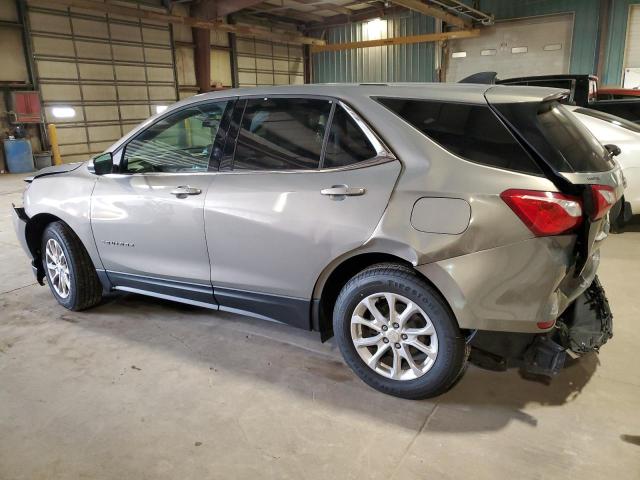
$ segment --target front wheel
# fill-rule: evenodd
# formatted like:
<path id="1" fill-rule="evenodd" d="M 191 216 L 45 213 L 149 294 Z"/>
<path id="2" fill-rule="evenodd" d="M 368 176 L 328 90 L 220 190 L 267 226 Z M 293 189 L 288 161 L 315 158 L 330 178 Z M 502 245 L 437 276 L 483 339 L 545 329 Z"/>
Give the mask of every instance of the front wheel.
<path id="1" fill-rule="evenodd" d="M 350 280 L 341 291 L 334 308 L 333 327 L 337 343 L 346 362 L 361 379 L 374 388 L 382 392 L 407 399 L 418 399 L 436 396 L 445 392 L 458 380 L 465 368 L 468 355 L 468 349 L 451 311 L 437 291 L 408 267 L 392 264 L 379 264 L 362 271 Z"/>
<path id="2" fill-rule="evenodd" d="M 63 222 L 53 222 L 46 227 L 42 240 L 42 262 L 51 292 L 59 303 L 66 308 L 76 311 L 82 310 L 95 305 L 101 300 L 102 290 L 101 285 L 90 257 L 78 237 Z"/>

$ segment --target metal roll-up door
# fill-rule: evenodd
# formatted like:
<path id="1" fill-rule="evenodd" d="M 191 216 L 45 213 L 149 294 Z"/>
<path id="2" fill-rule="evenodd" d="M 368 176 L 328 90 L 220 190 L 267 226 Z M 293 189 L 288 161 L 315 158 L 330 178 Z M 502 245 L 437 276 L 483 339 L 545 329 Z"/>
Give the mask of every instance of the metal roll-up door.
<path id="1" fill-rule="evenodd" d="M 84 160 L 102 151 L 162 106 L 175 102 L 178 98 L 175 77 L 170 25 L 163 23 L 73 8 L 44 7 L 29 5 L 28 14 L 37 74 L 39 80 L 46 121 L 57 125 L 61 154 L 65 162 Z"/>
<path id="2" fill-rule="evenodd" d="M 482 28 L 480 36 L 475 38 L 452 40 L 448 42 L 446 64 L 446 81 L 455 82 L 474 73 L 485 71 L 496 71 L 499 78 L 551 74 L 569 73 L 574 18 L 573 14 L 561 14 L 507 21 L 501 21 L 492 26 Z"/>
<path id="3" fill-rule="evenodd" d="M 266 86 L 304 83 L 304 72 L 303 49 L 301 45 L 288 44 L 261 40 L 251 37 L 238 37 L 236 45 L 237 51 L 237 64 L 239 87 L 245 87 Z"/>
<path id="4" fill-rule="evenodd" d="M 624 59 L 623 86 L 626 88 L 640 88 L 640 5 L 629 5 L 629 11 L 628 24 L 626 36 Z"/>

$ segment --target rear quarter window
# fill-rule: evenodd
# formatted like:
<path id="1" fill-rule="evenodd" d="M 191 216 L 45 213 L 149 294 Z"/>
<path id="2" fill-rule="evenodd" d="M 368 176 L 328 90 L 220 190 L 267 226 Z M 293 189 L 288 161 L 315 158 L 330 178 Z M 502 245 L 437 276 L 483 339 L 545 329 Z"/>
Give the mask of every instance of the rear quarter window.
<path id="1" fill-rule="evenodd" d="M 451 153 L 470 161 L 488 166 L 531 174 L 541 174 L 541 171 L 529 155 L 487 105 L 468 104 L 427 100 L 392 98 L 377 98 L 376 100 Z"/>
<path id="2" fill-rule="evenodd" d="M 531 147 L 557 172 L 602 172 L 610 170 L 613 166 L 606 150 L 591 133 L 571 112 L 556 100 L 543 102 L 517 102 L 492 104 L 498 111 L 524 138 Z"/>

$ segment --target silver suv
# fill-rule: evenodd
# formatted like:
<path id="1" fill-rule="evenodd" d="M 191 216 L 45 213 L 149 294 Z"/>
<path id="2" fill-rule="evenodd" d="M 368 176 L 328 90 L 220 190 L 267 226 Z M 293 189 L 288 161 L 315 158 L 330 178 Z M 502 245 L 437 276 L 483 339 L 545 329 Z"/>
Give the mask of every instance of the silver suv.
<path id="1" fill-rule="evenodd" d="M 559 90 L 528 87 L 434 84 L 401 85 L 312 85 L 225 91 L 191 97 L 143 123 L 92 161 L 44 169 L 28 181 L 22 206 L 15 207 L 15 227 L 41 285 L 45 277 L 56 300 L 67 309 L 80 310 L 97 305 L 106 291 L 119 290 L 272 320 L 320 332 L 323 340 L 334 336 L 347 364 L 368 384 L 384 392 L 406 398 L 424 398 L 445 392 L 462 376 L 471 350 L 481 358 L 509 359 L 551 375 L 561 366 L 566 348 L 579 352 L 598 348 L 611 334 L 610 314 L 596 276 L 600 243 L 607 235 L 607 211 L 622 194 L 620 174 L 608 151 L 558 103 Z M 593 298 L 602 307 L 598 316 L 580 313 Z"/>

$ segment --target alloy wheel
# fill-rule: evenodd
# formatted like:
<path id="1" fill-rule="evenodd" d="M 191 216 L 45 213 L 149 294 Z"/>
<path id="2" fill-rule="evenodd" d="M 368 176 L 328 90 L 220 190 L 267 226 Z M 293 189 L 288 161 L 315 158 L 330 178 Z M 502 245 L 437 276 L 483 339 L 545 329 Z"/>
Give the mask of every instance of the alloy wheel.
<path id="1" fill-rule="evenodd" d="M 67 298 L 70 293 L 70 272 L 68 263 L 62 247 L 57 240 L 52 238 L 47 241 L 45 249 L 45 259 L 48 272 L 48 276 L 52 286 L 56 293 L 62 298 Z"/>
<path id="2" fill-rule="evenodd" d="M 360 357 L 368 366 L 379 374 L 391 379 L 404 381 L 419 378 L 429 371 L 435 363 L 438 350 L 438 337 L 433 324 L 426 313 L 415 303 L 403 296 L 388 292 L 381 292 L 369 296 L 361 300 L 355 308 L 351 318 L 350 332 L 353 343 Z"/>

